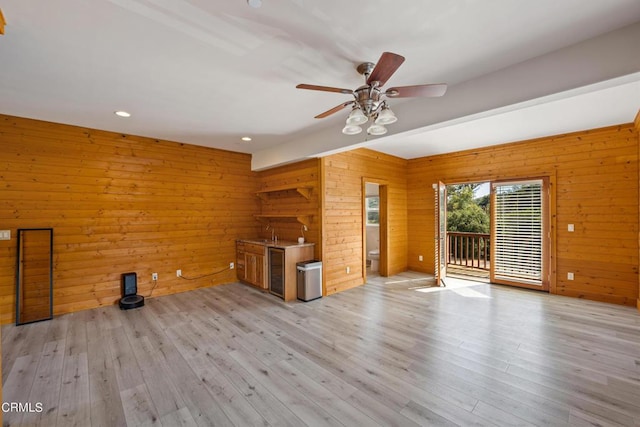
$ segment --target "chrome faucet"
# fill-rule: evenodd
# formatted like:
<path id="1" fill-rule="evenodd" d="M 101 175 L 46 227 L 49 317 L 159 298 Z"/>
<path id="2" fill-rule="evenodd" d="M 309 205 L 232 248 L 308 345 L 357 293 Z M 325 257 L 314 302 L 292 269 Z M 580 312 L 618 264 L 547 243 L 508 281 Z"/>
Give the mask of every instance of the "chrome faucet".
<path id="1" fill-rule="evenodd" d="M 266 230 L 271 230 L 271 240 L 277 242 L 277 236 L 275 234 L 275 230 L 272 226 L 268 225 L 266 226 Z"/>

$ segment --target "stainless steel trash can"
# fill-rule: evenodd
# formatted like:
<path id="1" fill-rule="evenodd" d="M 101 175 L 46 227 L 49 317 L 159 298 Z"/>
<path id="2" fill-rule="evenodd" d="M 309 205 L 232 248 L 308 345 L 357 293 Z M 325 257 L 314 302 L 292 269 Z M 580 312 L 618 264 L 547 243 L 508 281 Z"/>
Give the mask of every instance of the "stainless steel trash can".
<path id="1" fill-rule="evenodd" d="M 304 301 L 310 301 L 322 297 L 322 262 L 317 260 L 310 260 L 297 263 L 297 299 Z"/>

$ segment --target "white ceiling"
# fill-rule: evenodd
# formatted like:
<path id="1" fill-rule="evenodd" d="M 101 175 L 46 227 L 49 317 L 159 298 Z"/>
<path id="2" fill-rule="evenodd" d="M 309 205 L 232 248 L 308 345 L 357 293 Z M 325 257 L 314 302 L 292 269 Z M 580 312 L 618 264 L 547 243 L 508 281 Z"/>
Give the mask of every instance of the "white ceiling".
<path id="1" fill-rule="evenodd" d="M 250 8 L 244 0 L 208 1 L 202 0 L 6 0 L 0 3 L 7 21 L 6 34 L 0 38 L 0 113 L 252 153 L 255 170 L 323 153 L 364 146 L 408 158 L 632 121 L 640 106 L 640 2 L 636 0 L 490 0 L 352 0 L 264 0 L 261 9 Z M 298 83 L 354 88 L 363 83 L 354 66 L 363 61 L 375 62 L 383 51 L 396 52 L 408 58 L 386 86 L 447 82 L 450 89 L 442 99 L 394 99 L 389 102 L 400 119 L 385 137 L 368 140 L 363 134 L 347 138 L 340 133 L 347 111 L 319 121 L 312 117 L 350 98 L 345 95 L 294 89 Z M 112 113 L 117 110 L 127 110 L 134 116 L 123 120 Z M 253 137 L 251 144 L 239 141 L 244 134 Z"/>

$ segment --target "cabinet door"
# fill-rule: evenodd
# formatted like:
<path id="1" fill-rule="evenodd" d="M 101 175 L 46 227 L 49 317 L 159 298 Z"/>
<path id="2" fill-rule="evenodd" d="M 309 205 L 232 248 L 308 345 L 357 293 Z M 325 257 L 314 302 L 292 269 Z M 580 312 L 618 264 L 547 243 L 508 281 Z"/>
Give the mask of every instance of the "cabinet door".
<path id="1" fill-rule="evenodd" d="M 246 259 L 245 244 L 241 242 L 236 242 L 236 272 L 238 280 L 246 280 Z"/>
<path id="2" fill-rule="evenodd" d="M 261 255 L 255 255 L 255 285 L 263 289 L 267 289 L 267 283 L 265 279 L 265 257 Z"/>
<path id="3" fill-rule="evenodd" d="M 246 276 L 246 264 L 245 253 L 243 252 L 238 252 L 237 255 L 236 262 L 237 278 L 240 280 L 245 280 Z"/>
<path id="4" fill-rule="evenodd" d="M 250 253 L 245 253 L 245 281 L 250 282 L 248 283 L 255 284 L 255 255 Z"/>

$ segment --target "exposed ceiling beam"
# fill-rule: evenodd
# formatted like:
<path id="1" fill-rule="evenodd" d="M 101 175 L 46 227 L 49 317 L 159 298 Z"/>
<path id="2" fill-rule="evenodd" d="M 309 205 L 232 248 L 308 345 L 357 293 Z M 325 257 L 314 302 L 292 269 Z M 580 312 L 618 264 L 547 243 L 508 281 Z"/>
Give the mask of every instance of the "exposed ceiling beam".
<path id="1" fill-rule="evenodd" d="M 388 139 L 397 139 L 405 133 L 412 134 L 426 127 L 495 109 L 517 104 L 558 93 L 572 90 L 638 72 L 640 68 L 640 56 L 631 54 L 637 49 L 637 42 L 640 38 L 640 22 L 623 28 L 511 66 L 486 75 L 451 86 L 444 97 L 435 99 L 417 99 L 393 107 L 400 120 L 389 129 L 389 134 L 378 138 L 361 135 L 355 137 L 342 135 L 339 129 L 329 128 L 253 153 L 252 166 L 253 170 L 261 170 L 311 157 L 370 145 Z"/>

